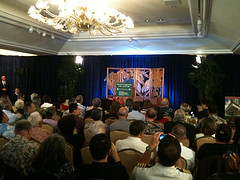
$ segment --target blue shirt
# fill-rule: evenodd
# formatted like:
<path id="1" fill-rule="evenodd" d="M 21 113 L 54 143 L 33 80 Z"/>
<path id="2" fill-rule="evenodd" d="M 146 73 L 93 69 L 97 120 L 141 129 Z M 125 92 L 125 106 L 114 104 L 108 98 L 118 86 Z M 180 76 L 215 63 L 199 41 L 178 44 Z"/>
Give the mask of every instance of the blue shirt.
<path id="1" fill-rule="evenodd" d="M 128 79 L 130 80 L 124 79 L 124 83 L 130 83 L 134 84 L 134 80 L 132 78 Z"/>
<path id="2" fill-rule="evenodd" d="M 11 139 L 15 137 L 15 132 L 14 134 L 15 127 L 13 126 L 11 126 L 6 123 L 0 123 L 0 135 L 1 135 L 7 138 L 7 139 Z"/>
<path id="3" fill-rule="evenodd" d="M 8 124 L 12 125 L 16 123 L 19 118 L 18 118 L 17 114 L 15 114 L 8 110 L 3 110 L 3 111 L 7 116 L 9 119 Z"/>

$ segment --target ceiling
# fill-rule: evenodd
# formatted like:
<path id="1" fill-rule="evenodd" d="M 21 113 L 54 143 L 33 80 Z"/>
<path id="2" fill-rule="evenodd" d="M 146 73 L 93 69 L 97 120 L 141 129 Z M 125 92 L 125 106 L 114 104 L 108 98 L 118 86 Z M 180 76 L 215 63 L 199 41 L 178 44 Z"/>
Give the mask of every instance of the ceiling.
<path id="1" fill-rule="evenodd" d="M 0 0 L 0 48 L 42 55 L 111 55 L 144 54 L 219 54 L 240 53 L 240 1 L 232 0 L 141 0 L 108 0 L 107 2 L 110 7 L 114 8 L 130 17 L 134 20 L 135 28 L 127 30 L 127 32 L 112 36 L 105 36 L 99 33 L 95 36 L 90 36 L 88 32 L 79 33 L 75 35 L 56 30 L 46 25 L 40 23 L 28 16 L 27 12 L 30 6 L 36 4 L 36 0 Z M 197 28 L 197 23 L 199 15 L 199 8 L 200 6 L 200 18 L 202 23 L 201 30 L 199 34 Z M 34 28 L 34 33 L 29 33 L 30 25 Z M 48 34 L 44 37 L 41 35 L 44 30 Z M 51 33 L 56 37 L 51 39 Z M 96 0 L 97 3 L 102 1 Z"/>

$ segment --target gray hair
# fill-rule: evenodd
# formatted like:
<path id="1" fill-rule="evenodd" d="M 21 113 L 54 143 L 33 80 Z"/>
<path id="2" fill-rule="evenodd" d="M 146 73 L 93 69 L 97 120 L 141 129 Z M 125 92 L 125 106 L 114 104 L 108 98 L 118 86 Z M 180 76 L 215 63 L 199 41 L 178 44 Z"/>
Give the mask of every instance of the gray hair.
<path id="1" fill-rule="evenodd" d="M 10 100 L 3 100 L 1 104 L 2 109 L 7 110 L 8 110 L 8 108 L 12 106 L 12 104 Z"/>
<path id="2" fill-rule="evenodd" d="M 161 105 L 164 106 L 168 105 L 169 104 L 169 100 L 167 98 L 163 98 L 161 102 Z"/>
<path id="3" fill-rule="evenodd" d="M 15 103 L 15 107 L 18 109 L 24 109 L 24 101 L 20 100 L 17 100 Z"/>
<path id="4" fill-rule="evenodd" d="M 39 126 L 42 120 L 42 119 L 41 115 L 37 112 L 32 112 L 34 113 L 31 113 L 27 120 L 31 123 L 33 128 L 34 128 Z"/>
<path id="5" fill-rule="evenodd" d="M 27 120 L 19 120 L 21 121 L 17 121 L 15 125 L 15 132 L 19 132 L 23 130 L 26 130 L 27 131 L 31 129 L 32 127 L 31 123 Z"/>
<path id="6" fill-rule="evenodd" d="M 31 101 L 32 101 L 34 97 L 39 96 L 37 93 L 33 93 L 30 95 Z"/>
<path id="7" fill-rule="evenodd" d="M 181 122 L 184 123 L 185 121 L 185 111 L 181 109 L 177 109 L 174 114 L 174 116 L 173 121 L 177 122 Z"/>
<path id="8" fill-rule="evenodd" d="M 121 107 L 118 112 L 118 116 L 127 116 L 128 114 L 128 109 L 125 107 Z"/>
<path id="9" fill-rule="evenodd" d="M 35 106 L 40 104 L 38 103 L 41 103 L 41 99 L 40 96 L 34 96 L 32 100 L 32 102 Z"/>
<path id="10" fill-rule="evenodd" d="M 106 132 L 105 129 L 105 124 L 101 121 L 95 121 L 95 122 L 91 124 L 89 128 L 90 136 L 92 137 L 98 134 L 105 133 Z"/>

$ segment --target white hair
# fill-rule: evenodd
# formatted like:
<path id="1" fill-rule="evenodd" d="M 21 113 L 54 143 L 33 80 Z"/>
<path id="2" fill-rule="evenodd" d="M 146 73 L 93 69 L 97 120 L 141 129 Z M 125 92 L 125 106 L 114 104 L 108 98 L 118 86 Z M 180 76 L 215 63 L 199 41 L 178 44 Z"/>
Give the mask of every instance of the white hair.
<path id="1" fill-rule="evenodd" d="M 174 114 L 174 116 L 173 121 L 177 122 L 181 122 L 184 123 L 185 121 L 185 115 L 186 117 L 185 111 L 181 109 L 177 109 Z"/>
<path id="2" fill-rule="evenodd" d="M 32 101 L 34 97 L 38 96 L 38 94 L 37 93 L 33 93 L 30 95 L 31 101 Z"/>
<path id="3" fill-rule="evenodd" d="M 24 107 L 24 101 L 20 99 L 18 99 L 15 103 L 15 107 L 18 109 L 23 109 Z"/>
<path id="4" fill-rule="evenodd" d="M 101 121 L 95 121 L 90 125 L 89 130 L 91 137 L 92 137 L 98 134 L 102 133 L 106 133 L 105 128 L 105 124 Z"/>
<path id="5" fill-rule="evenodd" d="M 32 112 L 34 113 L 31 113 L 27 120 L 31 123 L 33 128 L 38 127 L 42 121 L 42 119 L 41 115 L 37 112 Z"/>

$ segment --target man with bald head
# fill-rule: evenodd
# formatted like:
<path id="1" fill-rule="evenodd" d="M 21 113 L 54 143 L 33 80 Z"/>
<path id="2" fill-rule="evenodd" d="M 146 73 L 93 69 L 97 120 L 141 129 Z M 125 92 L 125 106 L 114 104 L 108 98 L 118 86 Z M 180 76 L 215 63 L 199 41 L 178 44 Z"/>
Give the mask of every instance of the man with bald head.
<path id="1" fill-rule="evenodd" d="M 4 75 L 2 76 L 1 76 L 0 91 L 0 96 L 3 95 L 9 95 L 9 85 L 7 81 L 6 80 L 6 76 Z"/>
<path id="2" fill-rule="evenodd" d="M 110 132 L 116 130 L 121 130 L 125 131 L 129 133 L 129 128 L 130 124 L 127 119 L 128 113 L 128 111 L 126 107 L 121 107 L 118 112 L 118 115 L 119 119 L 115 122 L 110 125 Z"/>

